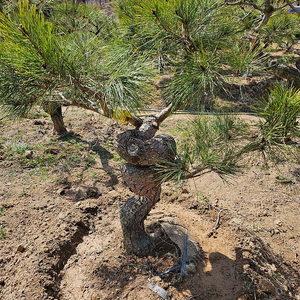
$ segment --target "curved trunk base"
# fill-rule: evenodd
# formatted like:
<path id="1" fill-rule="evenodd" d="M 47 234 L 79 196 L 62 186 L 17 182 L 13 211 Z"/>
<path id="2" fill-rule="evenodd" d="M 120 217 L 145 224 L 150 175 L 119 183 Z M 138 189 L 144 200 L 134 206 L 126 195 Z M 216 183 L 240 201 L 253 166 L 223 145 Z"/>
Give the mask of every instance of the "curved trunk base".
<path id="1" fill-rule="evenodd" d="M 135 195 L 127 201 L 121 209 L 120 213 L 120 217 L 124 240 L 125 248 L 132 251 L 139 256 L 146 256 L 154 249 L 155 245 L 154 238 L 145 232 L 144 225 L 144 221 L 148 214 L 155 204 L 159 199 L 152 201 L 148 197 Z"/>

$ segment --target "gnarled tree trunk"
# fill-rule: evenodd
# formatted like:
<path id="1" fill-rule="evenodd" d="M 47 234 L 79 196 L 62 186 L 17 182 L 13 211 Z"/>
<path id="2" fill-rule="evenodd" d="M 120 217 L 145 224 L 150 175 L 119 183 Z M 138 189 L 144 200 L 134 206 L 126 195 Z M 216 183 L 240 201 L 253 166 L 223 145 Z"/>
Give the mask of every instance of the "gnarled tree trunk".
<path id="1" fill-rule="evenodd" d="M 162 161 L 174 161 L 176 153 L 176 144 L 174 139 L 168 135 L 159 135 L 155 136 L 161 122 L 165 119 L 170 111 L 166 110 L 156 116 L 151 116 L 146 118 L 140 127 L 133 130 L 129 130 L 117 135 L 114 141 L 114 146 L 119 155 L 129 162 L 121 166 L 121 171 L 125 182 L 136 195 L 128 200 L 126 204 L 121 209 L 120 216 L 124 239 L 125 247 L 132 250 L 136 254 L 140 256 L 145 256 L 154 248 L 155 242 L 153 238 L 145 232 L 144 225 L 144 221 L 152 208 L 160 199 L 161 187 L 161 183 L 155 171 L 152 166 Z"/>

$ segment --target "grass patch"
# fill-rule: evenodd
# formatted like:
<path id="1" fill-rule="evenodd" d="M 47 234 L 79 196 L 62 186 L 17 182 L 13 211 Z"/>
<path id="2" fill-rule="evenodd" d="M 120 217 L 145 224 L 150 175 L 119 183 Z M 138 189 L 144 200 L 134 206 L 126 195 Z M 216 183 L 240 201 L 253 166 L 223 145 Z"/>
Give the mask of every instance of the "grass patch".
<path id="1" fill-rule="evenodd" d="M 3 225 L 0 225 L 0 238 L 4 237 L 4 235 L 6 231 L 6 230 Z"/>
<path id="2" fill-rule="evenodd" d="M 118 165 L 124 164 L 128 162 L 127 161 L 117 154 L 115 156 L 114 154 L 113 161 L 114 161 L 118 163 Z"/>
<path id="3" fill-rule="evenodd" d="M 85 166 L 88 167 L 94 165 L 96 162 L 95 157 L 92 155 L 88 155 L 87 158 L 84 159 Z"/>
<path id="4" fill-rule="evenodd" d="M 289 64 L 294 64 L 298 58 L 299 57 L 292 56 L 294 55 L 287 54 L 285 55 L 283 55 L 278 58 L 278 62 L 284 64 L 288 65 Z"/>
<path id="5" fill-rule="evenodd" d="M 206 210 L 208 210 L 210 207 L 211 206 L 209 197 L 205 195 L 202 193 L 197 193 L 197 210 L 200 214 L 204 214 Z"/>
<path id="6" fill-rule="evenodd" d="M 15 142 L 17 143 L 13 143 L 9 145 L 11 150 L 13 154 L 17 154 L 22 155 L 24 154 L 26 150 L 32 150 L 32 147 L 26 143 L 22 142 Z"/>

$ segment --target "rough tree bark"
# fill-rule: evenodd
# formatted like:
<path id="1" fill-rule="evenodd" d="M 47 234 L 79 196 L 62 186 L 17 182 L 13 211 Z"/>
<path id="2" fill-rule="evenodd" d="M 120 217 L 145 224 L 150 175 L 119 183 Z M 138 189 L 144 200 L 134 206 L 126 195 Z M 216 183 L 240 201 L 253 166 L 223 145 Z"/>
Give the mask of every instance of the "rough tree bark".
<path id="1" fill-rule="evenodd" d="M 169 115 L 171 107 L 169 107 L 158 115 L 146 117 L 142 125 L 133 130 L 129 130 L 117 135 L 114 141 L 114 146 L 119 155 L 129 162 L 121 166 L 121 171 L 125 182 L 136 195 L 128 200 L 125 205 L 121 208 L 120 216 L 124 239 L 125 247 L 133 251 L 136 255 L 143 256 L 149 254 L 155 245 L 155 239 L 145 232 L 144 221 L 152 208 L 160 199 L 161 187 L 161 183 L 152 167 L 155 164 L 160 162 L 161 160 L 174 162 L 176 152 L 176 144 L 174 139 L 168 135 L 155 135 L 162 121 Z"/>
<path id="2" fill-rule="evenodd" d="M 292 84 L 296 89 L 300 89 L 300 73 L 297 69 L 290 66 L 283 65 L 273 62 L 268 68 L 269 71 L 275 75 L 276 75 L 281 78 L 286 80 Z"/>
<path id="3" fill-rule="evenodd" d="M 56 109 L 51 111 L 50 113 L 51 119 L 53 123 L 54 128 L 53 129 L 53 133 L 57 135 L 60 135 L 68 133 L 68 132 L 64 124 L 62 113 L 62 107 L 60 106 L 59 105 Z"/>

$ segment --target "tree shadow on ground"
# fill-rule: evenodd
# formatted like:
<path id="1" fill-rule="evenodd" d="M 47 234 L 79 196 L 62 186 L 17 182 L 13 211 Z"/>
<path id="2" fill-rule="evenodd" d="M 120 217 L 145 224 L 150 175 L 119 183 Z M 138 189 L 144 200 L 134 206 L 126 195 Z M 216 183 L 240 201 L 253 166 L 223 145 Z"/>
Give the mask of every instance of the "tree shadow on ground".
<path id="1" fill-rule="evenodd" d="M 74 133 L 70 133 L 59 137 L 59 140 L 66 142 L 69 142 L 70 140 L 74 140 L 78 143 L 84 144 L 89 146 L 89 150 L 95 152 L 93 153 L 97 154 L 100 159 L 103 169 L 110 177 L 109 181 L 105 183 L 108 186 L 115 185 L 119 183 L 118 178 L 113 167 L 109 164 L 109 162 L 114 156 L 114 154 L 113 154 L 102 146 L 100 144 L 100 140 L 98 139 L 97 138 L 91 141 L 88 141 L 81 138 L 80 135 Z"/>
<path id="2" fill-rule="evenodd" d="M 263 243 L 261 239 L 253 237 L 250 242 L 250 247 L 245 248 L 235 247 L 235 260 L 231 259 L 225 255 L 218 252 L 210 253 L 205 260 L 198 265 L 197 272 L 194 276 L 187 278 L 182 284 L 178 283 L 177 288 L 181 290 L 189 289 L 194 299 L 227 300 L 243 299 L 247 300 L 264 299 L 280 299 L 291 300 L 296 299 L 297 290 L 300 285 L 300 275 L 299 270 L 283 261 L 283 259 L 276 256 L 269 247 Z"/>
<path id="3" fill-rule="evenodd" d="M 101 161 L 102 166 L 105 172 L 110 176 L 110 180 L 105 184 L 108 186 L 114 185 L 118 184 L 119 181 L 117 175 L 113 172 L 115 172 L 114 168 L 109 164 L 109 160 L 111 160 L 114 156 L 113 154 L 106 149 L 100 145 L 100 143 L 99 139 L 96 139 L 90 143 L 92 144 L 91 150 L 95 152 L 99 157 Z"/>
<path id="4" fill-rule="evenodd" d="M 142 286 L 143 285 L 147 286 L 147 277 L 151 278 L 172 267 L 180 263 L 180 256 L 179 258 L 180 251 L 176 244 L 174 244 L 169 238 L 163 238 L 160 243 L 157 244 L 151 255 L 144 257 L 138 257 L 135 255 L 128 252 L 123 256 L 119 256 L 118 265 L 109 263 L 111 262 L 106 262 L 98 266 L 98 268 L 94 271 L 95 279 L 98 285 L 97 289 L 107 289 L 107 296 L 109 293 L 109 287 L 105 284 L 109 281 L 114 291 L 119 291 L 119 295 L 115 295 L 115 297 L 120 296 L 125 297 L 124 292 L 133 290 L 130 286 L 135 282 L 140 281 Z"/>
<path id="5" fill-rule="evenodd" d="M 207 254 L 203 253 L 203 260 L 197 263 L 197 269 L 195 273 L 191 275 L 186 275 L 182 278 L 179 269 L 162 276 L 159 285 L 166 290 L 173 299 L 180 299 L 177 295 L 186 295 L 187 299 L 193 299 L 228 300 L 281 299 L 290 300 L 297 299 L 295 295 L 300 284 L 300 273 L 294 267 L 286 265 L 277 257 L 272 252 L 268 247 L 263 244 L 260 239 L 253 240 L 254 247 L 250 249 L 235 247 L 235 254 L 236 258 L 232 259 L 225 255 L 219 252 L 214 252 Z M 127 255 L 121 259 L 118 266 L 107 263 L 101 265 L 95 272 L 98 283 L 101 282 L 99 288 L 103 289 L 107 288 L 106 284 L 108 280 L 119 294 L 115 296 L 124 296 L 123 291 L 134 289 L 134 285 L 147 287 L 147 277 L 152 278 L 171 267 L 180 264 L 180 258 L 173 245 L 168 240 L 169 245 L 161 245 L 162 248 L 153 256 L 149 256 L 145 258 L 139 258 L 132 255 Z"/>

